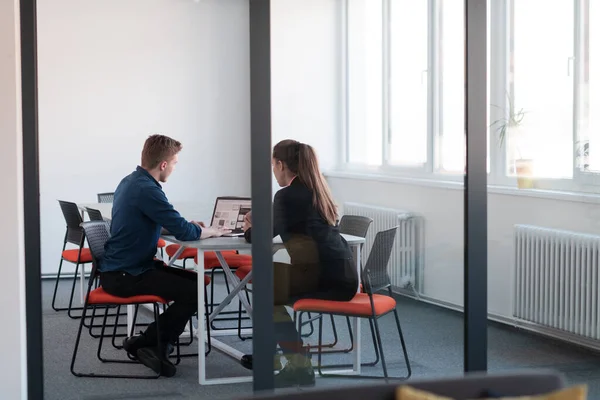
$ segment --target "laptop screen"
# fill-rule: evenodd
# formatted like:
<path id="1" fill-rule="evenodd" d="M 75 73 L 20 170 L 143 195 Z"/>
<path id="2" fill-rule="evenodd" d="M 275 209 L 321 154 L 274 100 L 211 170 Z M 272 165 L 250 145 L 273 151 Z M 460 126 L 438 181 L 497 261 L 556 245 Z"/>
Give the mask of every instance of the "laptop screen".
<path id="1" fill-rule="evenodd" d="M 231 197 L 219 197 L 216 201 L 211 222 L 211 227 L 229 229 L 235 232 L 242 232 L 244 216 L 251 210 L 251 198 Z"/>

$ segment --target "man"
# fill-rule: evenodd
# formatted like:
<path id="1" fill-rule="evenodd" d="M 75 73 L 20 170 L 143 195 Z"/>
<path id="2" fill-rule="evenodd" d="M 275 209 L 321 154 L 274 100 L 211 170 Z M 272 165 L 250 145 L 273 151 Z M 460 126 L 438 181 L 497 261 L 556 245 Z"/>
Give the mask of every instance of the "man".
<path id="1" fill-rule="evenodd" d="M 121 297 L 128 297 L 136 295 L 156 295 L 173 302 L 159 318 L 160 337 L 158 337 L 155 323 L 150 324 L 146 331 L 137 336 L 125 339 L 123 346 L 128 353 L 156 372 L 169 377 L 175 374 L 177 368 L 168 360 L 168 355 L 190 319 L 197 311 L 197 273 L 176 268 L 166 267 L 161 261 L 154 259 L 162 227 L 179 240 L 190 241 L 219 236 L 228 231 L 206 227 L 202 222 L 187 221 L 170 204 L 160 184 L 166 182 L 176 166 L 182 146 L 180 142 L 163 135 L 152 135 L 146 141 L 142 152 L 141 166 L 121 181 L 115 192 L 112 210 L 111 237 L 106 243 L 104 256 L 99 266 L 103 288 L 110 294 Z"/>

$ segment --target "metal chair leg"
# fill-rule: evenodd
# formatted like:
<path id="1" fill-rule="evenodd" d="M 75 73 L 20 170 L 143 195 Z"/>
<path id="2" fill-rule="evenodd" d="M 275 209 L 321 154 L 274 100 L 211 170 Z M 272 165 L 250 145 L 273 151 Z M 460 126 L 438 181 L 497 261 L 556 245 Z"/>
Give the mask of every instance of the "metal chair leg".
<path id="1" fill-rule="evenodd" d="M 401 327 L 397 310 L 394 309 L 393 313 L 394 313 L 395 318 L 398 331 L 401 342 L 402 347 L 406 365 L 407 367 L 407 375 L 404 379 L 409 379 L 412 374 L 412 372 L 406 346 Z"/>
<path id="2" fill-rule="evenodd" d="M 77 335 L 70 367 L 71 373 L 75 376 L 80 377 L 103 378 L 115 378 L 138 379 L 155 379 L 159 377 L 160 373 L 153 375 L 128 375 L 106 374 L 85 373 L 77 372 L 75 369 L 76 358 L 79 347 L 81 337 L 81 333 L 83 329 L 83 323 L 88 307 L 85 303 L 83 310 Z M 130 363 L 130 360 L 114 360 L 116 362 L 125 363 Z M 109 305 L 101 305 L 106 307 L 107 309 L 104 320 L 105 321 L 107 316 Z M 101 342 L 99 345 L 98 355 L 101 351 Z M 109 362 L 113 360 L 104 359 L 105 362 Z M 101 340 L 105 335 L 102 331 Z"/>
<path id="3" fill-rule="evenodd" d="M 380 334 L 377 318 L 374 318 L 373 321 L 379 349 L 384 375 L 387 384 L 388 380 L 388 375 L 384 352 L 383 349 Z"/>

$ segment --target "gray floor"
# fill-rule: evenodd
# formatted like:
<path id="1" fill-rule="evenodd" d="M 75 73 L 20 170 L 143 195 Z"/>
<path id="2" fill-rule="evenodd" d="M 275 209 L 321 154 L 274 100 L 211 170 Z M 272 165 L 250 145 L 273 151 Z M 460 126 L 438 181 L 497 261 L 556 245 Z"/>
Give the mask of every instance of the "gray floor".
<path id="1" fill-rule="evenodd" d="M 179 366 L 175 377 L 152 380 L 75 378 L 70 372 L 70 364 L 79 321 L 68 318 L 65 312 L 55 312 L 51 307 L 52 293 L 54 282 L 46 279 L 43 283 L 45 399 L 168 399 L 201 398 L 221 399 L 242 398 L 252 394 L 252 384 L 220 385 L 202 387 L 198 385 L 197 358 L 185 358 Z M 490 372 L 520 368 L 549 368 L 563 372 L 569 383 L 588 383 L 590 399 L 600 399 L 600 356 L 590 351 L 513 329 L 500 324 L 490 323 L 488 331 Z M 405 298 L 398 298 L 398 308 L 408 348 L 414 378 L 459 375 L 463 369 L 463 319 L 461 314 Z M 76 366 L 79 371 L 143 374 L 150 370 L 140 365 L 102 364 L 96 359 L 97 339 L 92 339 L 84 329 Z M 406 373 L 393 316 L 389 315 L 380 320 L 387 365 L 391 375 L 402 375 Z M 214 350 L 206 359 L 208 377 L 237 376 L 250 373 L 235 361 Z M 317 388 L 343 385 L 373 383 L 372 380 L 358 379 L 318 378 Z M 374 356 L 368 325 L 363 323 L 363 360 L 372 360 Z M 245 352 L 251 352 L 251 340 L 241 341 L 236 336 L 224 340 Z M 331 355 L 324 359 L 324 364 L 351 362 L 350 355 Z M 70 289 L 68 281 L 61 281 L 58 302 L 64 305 Z M 340 335 L 340 345 L 347 343 L 347 330 L 340 319 L 337 324 Z M 375 375 L 382 373 L 381 362 L 375 367 L 364 367 L 364 373 Z M 106 357 L 123 358 L 122 352 L 113 350 L 107 342 Z M 331 339 L 331 331 L 328 327 L 325 339 Z M 217 283 L 218 292 L 222 292 L 222 284 Z M 194 347 L 183 351 L 197 351 Z"/>

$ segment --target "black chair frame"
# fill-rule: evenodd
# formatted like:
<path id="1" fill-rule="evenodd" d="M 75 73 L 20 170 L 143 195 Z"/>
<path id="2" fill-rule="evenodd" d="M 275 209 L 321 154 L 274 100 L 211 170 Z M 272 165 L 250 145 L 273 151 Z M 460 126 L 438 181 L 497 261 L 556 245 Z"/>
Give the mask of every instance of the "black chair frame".
<path id="1" fill-rule="evenodd" d="M 383 379 L 387 381 L 389 378 L 378 322 L 378 319 L 393 312 L 402 347 L 408 375 L 391 378 L 403 380 L 408 379 L 412 372 L 397 310 L 397 307 L 381 315 L 376 314 L 373 294 L 385 290 L 388 296 L 393 298 L 387 266 L 398 227 L 377 233 L 374 243 L 363 273 L 363 290 L 369 296 L 371 308 L 371 316 L 348 313 L 323 313 L 307 321 L 303 321 L 303 314 L 308 311 L 294 312 L 294 318 L 298 321 L 299 329 L 299 336 L 304 325 L 317 319 L 319 320 L 318 332 L 319 340 L 317 368 L 320 375 L 330 377 L 353 377 Z M 323 325 L 322 320 L 322 314 L 339 315 L 349 318 L 356 317 L 369 320 L 373 341 L 382 363 L 384 376 L 351 375 L 333 374 L 324 374 L 322 370 L 326 368 L 339 368 L 347 365 L 335 365 L 323 366 L 321 349 Z"/>

